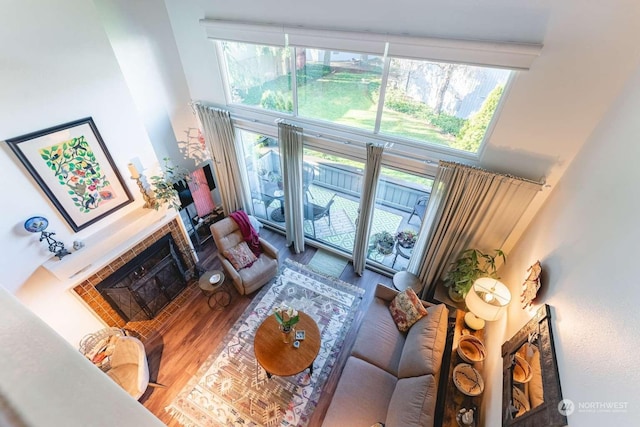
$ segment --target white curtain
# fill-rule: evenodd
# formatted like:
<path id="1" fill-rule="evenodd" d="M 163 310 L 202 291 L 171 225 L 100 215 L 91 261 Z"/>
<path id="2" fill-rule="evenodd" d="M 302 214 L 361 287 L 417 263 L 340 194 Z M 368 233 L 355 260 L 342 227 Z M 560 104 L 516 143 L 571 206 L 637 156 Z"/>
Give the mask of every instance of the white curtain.
<path id="1" fill-rule="evenodd" d="M 242 171 L 244 164 L 241 160 L 243 157 L 242 148 L 235 143 L 235 135 L 229 112 L 199 104 L 195 104 L 196 109 L 207 145 L 212 155 L 217 182 L 225 215 L 251 205 L 247 190 L 246 179 Z"/>
<path id="2" fill-rule="evenodd" d="M 303 181 L 302 177 L 303 165 L 303 132 L 302 128 L 279 122 L 278 129 L 280 152 L 280 158 L 284 190 L 284 204 L 286 239 L 288 245 L 292 245 L 295 253 L 300 253 L 304 251 L 303 208 Z"/>
<path id="3" fill-rule="evenodd" d="M 381 167 L 382 156 L 384 147 L 371 144 L 367 144 L 367 158 L 365 168 L 362 193 L 359 208 L 359 212 L 354 245 L 353 256 L 354 271 L 361 276 L 365 267 L 368 245 L 370 229 L 375 207 L 375 199 Z"/>
<path id="4" fill-rule="evenodd" d="M 407 270 L 417 275 L 424 286 L 420 295 L 423 299 L 432 298 L 435 292 L 436 286 L 451 264 L 464 249 L 476 248 L 485 252 L 500 248 L 509 235 L 535 195 L 541 188 L 540 184 L 518 178 L 450 162 L 440 162 L 420 234 Z"/>

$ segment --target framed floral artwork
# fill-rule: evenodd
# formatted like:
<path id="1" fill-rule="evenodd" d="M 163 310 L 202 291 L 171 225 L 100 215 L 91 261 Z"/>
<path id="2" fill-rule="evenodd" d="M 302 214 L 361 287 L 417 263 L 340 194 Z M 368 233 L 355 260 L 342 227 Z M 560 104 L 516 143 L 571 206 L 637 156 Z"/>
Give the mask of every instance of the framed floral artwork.
<path id="1" fill-rule="evenodd" d="M 116 167 L 93 120 L 89 117 L 11 139 L 6 141 L 32 176 L 74 231 L 79 231 L 98 221 L 133 201 L 132 197 Z"/>

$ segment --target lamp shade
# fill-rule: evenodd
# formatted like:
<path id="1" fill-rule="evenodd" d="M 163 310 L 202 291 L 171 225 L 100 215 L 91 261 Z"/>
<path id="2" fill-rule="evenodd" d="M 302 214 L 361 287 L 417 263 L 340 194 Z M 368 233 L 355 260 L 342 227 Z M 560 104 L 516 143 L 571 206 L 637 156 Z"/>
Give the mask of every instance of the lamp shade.
<path id="1" fill-rule="evenodd" d="M 511 295 L 507 287 L 499 281 L 493 278 L 485 277 L 476 280 L 467 294 L 465 300 L 468 310 L 478 317 L 487 321 L 494 321 L 501 318 L 511 300 Z"/>

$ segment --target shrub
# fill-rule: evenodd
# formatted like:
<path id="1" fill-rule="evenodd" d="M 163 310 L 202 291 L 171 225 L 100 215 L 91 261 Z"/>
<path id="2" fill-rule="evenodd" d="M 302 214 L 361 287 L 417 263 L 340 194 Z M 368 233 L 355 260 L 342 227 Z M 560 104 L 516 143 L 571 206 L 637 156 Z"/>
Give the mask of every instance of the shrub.
<path id="1" fill-rule="evenodd" d="M 468 120 L 442 113 L 439 115 L 434 115 L 430 118 L 430 122 L 435 126 L 441 129 L 445 133 L 457 136 L 463 126 Z"/>
<path id="2" fill-rule="evenodd" d="M 478 112 L 472 116 L 466 124 L 462 128 L 458 136 L 452 146 L 459 149 L 472 152 L 477 152 L 483 139 L 490 122 L 496 109 L 504 88 L 503 86 L 498 86 L 490 93 Z"/>
<path id="3" fill-rule="evenodd" d="M 289 112 L 293 111 L 293 105 L 292 101 L 290 97 L 286 97 L 283 93 L 279 91 L 275 92 L 270 90 L 268 90 L 263 93 L 260 104 L 263 108 L 270 110 L 285 112 Z"/>

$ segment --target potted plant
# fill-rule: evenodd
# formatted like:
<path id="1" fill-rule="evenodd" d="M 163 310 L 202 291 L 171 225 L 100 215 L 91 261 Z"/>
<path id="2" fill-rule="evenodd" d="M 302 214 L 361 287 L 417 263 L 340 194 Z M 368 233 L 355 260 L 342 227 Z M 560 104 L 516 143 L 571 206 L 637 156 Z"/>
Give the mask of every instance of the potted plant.
<path id="1" fill-rule="evenodd" d="M 496 272 L 496 260 L 501 257 L 506 263 L 506 257 L 503 251 L 499 249 L 495 249 L 493 254 L 484 253 L 477 249 L 467 249 L 461 253 L 458 259 L 452 263 L 452 266 L 445 276 L 444 281 L 444 286 L 448 287 L 449 296 L 453 301 L 458 302 L 463 301 L 475 280 L 481 277 L 490 277 L 498 279 Z"/>
<path id="2" fill-rule="evenodd" d="M 276 183 L 279 189 L 282 190 L 283 188 L 283 180 L 281 175 L 275 172 L 271 171 L 269 172 L 268 173 L 269 181 L 273 183 Z"/>
<path id="3" fill-rule="evenodd" d="M 155 209 L 158 210 L 161 205 L 168 204 L 174 209 L 179 210 L 181 207 L 178 196 L 178 192 L 174 186 L 176 184 L 181 181 L 189 181 L 189 172 L 178 166 L 171 165 L 169 158 L 164 158 L 164 166 L 161 175 L 155 175 L 150 177 L 151 184 L 153 188 L 153 194 L 156 200 Z"/>
<path id="4" fill-rule="evenodd" d="M 406 230 L 400 231 L 396 233 L 395 238 L 398 242 L 398 244 L 404 248 L 408 249 L 413 248 L 417 239 L 417 234 L 414 230 Z"/>
<path id="5" fill-rule="evenodd" d="M 394 242 L 394 236 L 386 231 L 382 231 L 371 236 L 371 243 L 377 250 L 380 254 L 384 255 L 388 255 L 392 253 Z"/>

